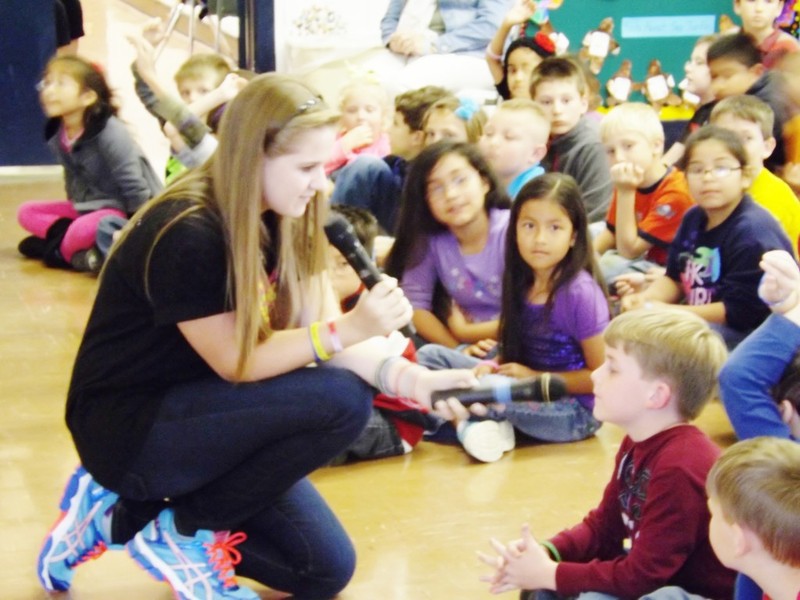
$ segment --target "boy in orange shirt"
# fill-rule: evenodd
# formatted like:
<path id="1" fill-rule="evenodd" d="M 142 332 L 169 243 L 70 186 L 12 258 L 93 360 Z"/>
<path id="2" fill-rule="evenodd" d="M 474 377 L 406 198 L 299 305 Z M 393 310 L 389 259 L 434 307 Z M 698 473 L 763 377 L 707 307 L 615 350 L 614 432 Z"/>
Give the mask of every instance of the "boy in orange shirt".
<path id="1" fill-rule="evenodd" d="M 600 124 L 600 136 L 608 156 L 614 189 L 606 220 L 606 227 L 594 237 L 594 249 L 600 256 L 600 268 L 609 286 L 620 274 L 634 272 L 644 273 L 653 267 L 666 265 L 668 247 L 675 235 L 685 211 L 693 205 L 683 173 L 674 167 L 667 167 L 663 164 L 664 132 L 656 110 L 644 103 L 623 103 L 612 109 Z"/>

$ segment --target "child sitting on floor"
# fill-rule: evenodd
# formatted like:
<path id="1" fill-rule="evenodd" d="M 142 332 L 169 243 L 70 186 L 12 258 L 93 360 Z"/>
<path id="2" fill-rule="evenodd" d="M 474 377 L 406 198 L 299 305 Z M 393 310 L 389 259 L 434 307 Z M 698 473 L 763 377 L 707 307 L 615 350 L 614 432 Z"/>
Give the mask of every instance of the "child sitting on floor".
<path id="1" fill-rule="evenodd" d="M 553 57 L 543 60 L 534 70 L 531 82 L 531 97 L 543 107 L 551 122 L 549 147 L 543 165 L 547 171 L 561 172 L 572 176 L 580 186 L 590 223 L 601 222 L 606 216 L 613 189 L 604 148 L 595 127 L 585 116 L 589 108 L 590 88 L 584 68 L 578 61 L 563 57 Z"/>
<path id="2" fill-rule="evenodd" d="M 545 402 L 507 402 L 492 406 L 487 420 L 457 420 L 458 437 L 468 454 L 484 462 L 494 462 L 514 447 L 514 430 L 539 441 L 568 442 L 584 439 L 594 434 L 601 424 L 592 415 L 593 398 L 590 373 L 602 363 L 603 350 L 602 333 L 609 320 L 609 308 L 589 240 L 586 215 L 579 188 L 572 177 L 558 173 L 550 173 L 535 178 L 523 187 L 512 208 L 505 248 L 506 261 L 503 276 L 503 299 L 499 335 L 500 349 L 498 361 L 487 361 L 435 344 L 424 345 L 418 352 L 419 363 L 430 368 L 473 368 L 484 385 L 507 385 L 512 381 L 555 374 L 565 379 L 567 397 Z M 480 356 L 488 346 L 489 340 L 485 340 L 471 354 Z"/>
<path id="3" fill-rule="evenodd" d="M 800 446 L 792 441 L 769 437 L 760 437 L 740 442 L 727 449 L 711 470 L 707 482 L 711 520 L 709 527 L 711 543 L 721 563 L 751 577 L 764 591 L 763 598 L 769 600 L 794 600 L 800 597 L 800 527 Z"/>
<path id="4" fill-rule="evenodd" d="M 442 423 L 440 418 L 431 414 L 426 408 L 414 400 L 379 393 L 374 397 L 372 413 L 364 430 L 348 449 L 335 459 L 332 464 L 341 464 L 355 460 L 374 459 L 410 453 L 422 438 L 424 431 L 437 429 Z M 352 309 L 365 289 L 357 273 L 337 248 L 328 244 L 328 267 L 333 288 L 340 302 L 343 314 Z M 343 215 L 353 227 L 356 236 L 369 255 L 373 255 L 374 242 L 378 232 L 377 219 L 365 209 L 346 205 L 332 205 L 331 212 Z M 402 356 L 416 362 L 414 344 L 409 340 L 398 338 L 397 343 L 404 346 Z"/>
<path id="5" fill-rule="evenodd" d="M 534 68 L 544 59 L 555 55 L 555 44 L 545 32 L 539 30 L 534 33 L 527 33 L 526 26 L 536 10 L 536 4 L 527 0 L 516 0 L 505 16 L 501 24 L 486 49 L 486 60 L 500 98 L 504 100 L 519 98 L 530 99 L 530 79 Z M 515 38 L 506 46 L 507 40 L 513 29 L 517 29 Z"/>
<path id="6" fill-rule="evenodd" d="M 675 236 L 684 214 L 693 204 L 684 174 L 676 168 L 665 166 L 663 162 L 664 131 L 656 110 L 643 103 L 623 103 L 613 108 L 600 123 L 600 135 L 608 156 L 614 190 L 606 221 L 606 227 L 596 235 L 593 241 L 594 248 L 600 257 L 600 268 L 607 284 L 611 285 L 618 276 L 631 272 L 645 273 L 653 267 L 666 265 L 668 247 Z"/>
<path id="7" fill-rule="evenodd" d="M 25 257 L 42 259 L 47 266 L 97 273 L 104 259 L 95 246 L 98 224 L 103 218 L 112 216 L 125 219 L 161 190 L 162 185 L 146 157 L 134 141 L 124 123 L 117 118 L 117 108 L 105 77 L 98 66 L 76 56 L 61 56 L 49 60 L 39 88 L 40 98 L 45 113 L 49 118 L 45 131 L 48 145 L 64 169 L 67 200 L 25 202 L 19 207 L 17 217 L 21 226 L 31 234 L 20 242 L 18 249 Z"/>
<path id="8" fill-rule="evenodd" d="M 389 136 L 386 130 L 389 124 L 390 110 L 390 102 L 387 91 L 378 81 L 365 77 L 351 79 L 340 91 L 340 109 L 341 113 L 340 128 L 332 155 L 325 166 L 325 173 L 330 176 L 347 164 L 351 163 L 357 156 L 370 155 L 382 158 L 391 152 Z"/>
<path id="9" fill-rule="evenodd" d="M 546 153 L 550 127 L 550 121 L 540 106 L 531 100 L 522 98 L 505 101 L 498 106 L 486 122 L 479 146 L 507 192 L 510 198 L 514 199 L 525 184 L 535 177 L 545 172 L 540 163 Z"/>
<path id="10" fill-rule="evenodd" d="M 643 292 L 624 296 L 621 302 L 623 311 L 642 306 L 658 309 L 674 303 L 682 310 L 696 313 L 713 325 L 731 349 L 767 317 L 769 309 L 756 294 L 761 274 L 757 264 L 764 252 L 775 249 L 791 251 L 792 247 L 777 221 L 761 207 L 757 206 L 747 192 L 752 180 L 747 154 L 738 137 L 732 132 L 714 125 L 706 125 L 688 138 L 685 156 L 686 172 L 690 192 L 696 204 L 686 212 L 669 252 L 666 274 L 658 278 Z"/>
<path id="11" fill-rule="evenodd" d="M 700 317 L 674 308 L 658 313 L 638 310 L 613 319 L 603 335 L 606 360 L 593 373 L 595 418 L 620 426 L 627 433 L 618 451 L 612 475 L 599 505 L 580 523 L 539 544 L 527 524 L 522 527 L 522 538 L 507 544 L 492 540 L 497 556 L 481 555 L 494 572 L 484 578 L 493 594 L 524 588 L 522 600 L 536 599 L 538 590 L 551 590 L 563 599 L 591 591 L 605 597 L 667 599 L 693 594 L 717 600 L 731 599 L 735 574 L 721 565 L 709 544 L 709 511 L 706 505 L 705 480 L 720 451 L 703 432 L 688 422 L 697 417 L 715 390 L 717 373 L 726 356 L 724 344 Z M 682 588 L 675 597 L 665 585 Z"/>

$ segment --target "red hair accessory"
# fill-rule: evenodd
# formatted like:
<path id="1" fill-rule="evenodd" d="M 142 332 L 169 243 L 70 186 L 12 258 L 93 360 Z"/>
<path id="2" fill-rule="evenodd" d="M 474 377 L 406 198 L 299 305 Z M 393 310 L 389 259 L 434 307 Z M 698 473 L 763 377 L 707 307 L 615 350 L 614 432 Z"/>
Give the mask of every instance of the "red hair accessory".
<path id="1" fill-rule="evenodd" d="M 548 35 L 541 31 L 538 31 L 534 37 L 534 42 L 549 53 L 555 54 L 556 47 L 554 42 Z"/>

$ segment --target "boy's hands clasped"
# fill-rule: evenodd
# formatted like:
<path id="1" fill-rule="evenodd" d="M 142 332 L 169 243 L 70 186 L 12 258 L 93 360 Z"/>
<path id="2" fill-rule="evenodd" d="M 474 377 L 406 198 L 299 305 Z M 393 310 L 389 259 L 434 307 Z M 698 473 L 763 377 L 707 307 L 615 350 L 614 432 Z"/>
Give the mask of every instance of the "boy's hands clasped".
<path id="1" fill-rule="evenodd" d="M 536 589 L 555 590 L 555 576 L 557 564 L 531 534 L 528 523 L 522 526 L 522 537 L 505 545 L 493 538 L 490 542 L 498 555 L 495 556 L 481 552 L 477 552 L 480 560 L 495 570 L 491 575 L 481 576 L 480 580 L 490 584 L 490 593 L 497 594 L 520 589 L 538 590 Z"/>

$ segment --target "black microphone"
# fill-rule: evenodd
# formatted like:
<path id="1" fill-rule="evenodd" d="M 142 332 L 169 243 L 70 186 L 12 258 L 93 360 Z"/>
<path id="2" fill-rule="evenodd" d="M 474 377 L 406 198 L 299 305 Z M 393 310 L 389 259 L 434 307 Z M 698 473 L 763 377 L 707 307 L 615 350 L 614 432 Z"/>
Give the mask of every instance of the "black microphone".
<path id="1" fill-rule="evenodd" d="M 332 214 L 324 228 L 328 240 L 345 258 L 349 264 L 356 272 L 367 289 L 374 287 L 381 279 L 381 274 L 371 258 L 359 240 L 351 223 L 343 216 L 339 214 Z M 411 322 L 399 329 L 405 337 L 412 337 L 416 332 Z"/>
<path id="2" fill-rule="evenodd" d="M 472 388 L 456 388 L 436 391 L 431 394 L 431 399 L 433 403 L 453 397 L 465 405 L 476 403 L 509 403 L 513 401 L 524 401 L 547 402 L 560 399 L 567 394 L 566 384 L 563 378 L 546 373 L 540 376 L 527 379 L 514 383 L 500 383 L 487 386 Z"/>

